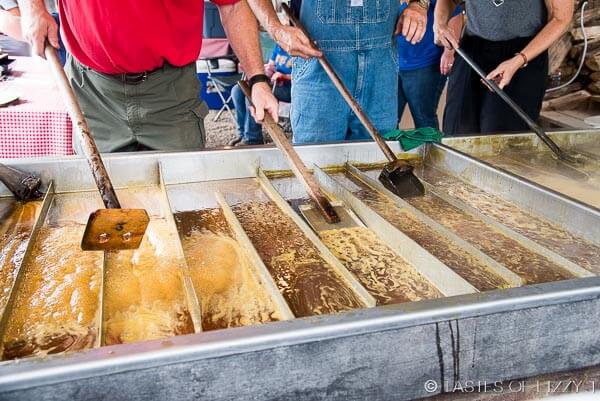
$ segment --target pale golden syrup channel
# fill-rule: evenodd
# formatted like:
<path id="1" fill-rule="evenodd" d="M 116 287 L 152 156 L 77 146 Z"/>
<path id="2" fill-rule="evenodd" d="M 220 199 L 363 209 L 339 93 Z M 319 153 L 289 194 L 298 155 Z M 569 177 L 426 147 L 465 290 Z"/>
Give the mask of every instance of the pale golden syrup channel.
<path id="1" fill-rule="evenodd" d="M 549 152 L 540 152 L 532 153 L 512 151 L 508 150 L 498 155 L 482 157 L 486 162 L 504 169 L 534 182 L 592 206 L 600 209 L 600 173 L 597 169 L 598 163 L 587 163 L 583 160 L 580 166 L 574 166 L 569 163 L 557 160 Z"/>
<path id="2" fill-rule="evenodd" d="M 183 272 L 177 253 L 177 234 L 169 225 L 161 209 L 161 192 L 157 186 L 117 191 L 123 207 L 144 207 L 150 215 L 150 222 L 141 245 L 138 249 L 106 253 L 105 273 L 104 278 L 104 345 L 108 345 L 166 338 L 171 336 L 194 333 L 194 328 L 187 304 L 183 283 Z"/>
<path id="3" fill-rule="evenodd" d="M 68 194 L 55 197 L 44 226 L 40 230 L 33 246 L 31 257 L 22 267 L 23 275 L 9 319 L 3 341 L 3 360 L 31 356 L 40 356 L 68 351 L 80 350 L 93 347 L 96 341 L 98 329 L 99 298 L 102 279 L 102 254 L 98 252 L 84 252 L 79 248 L 85 225 L 86 213 L 80 213 L 82 209 L 93 210 L 94 201 L 99 199 L 98 194 Z"/>
<path id="4" fill-rule="evenodd" d="M 174 215 L 195 290 L 201 304 L 202 316 L 202 327 L 204 331 L 257 324 L 283 319 L 267 292 L 253 274 L 251 265 L 239 243 L 235 239 L 220 208 L 180 212 Z"/>
<path id="5" fill-rule="evenodd" d="M 384 243 L 368 228 L 359 227 L 323 231 L 319 234 L 323 242 L 344 265 L 350 271 L 358 278 L 361 283 L 376 300 L 378 305 L 382 305 L 438 298 L 444 296 L 406 261 L 400 257 Z"/>
<path id="6" fill-rule="evenodd" d="M 370 229 L 357 225 L 353 227 L 324 229 L 317 233 L 325 245 L 359 281 L 368 292 L 375 298 L 378 305 L 382 305 L 417 301 L 438 298 L 443 296 L 433 285 L 405 260 L 390 248 Z M 285 176 L 281 174 L 276 178 L 269 179 L 273 186 L 286 199 L 294 211 L 301 216 L 300 206 L 305 205 L 315 206 L 298 180 L 292 176 Z"/>
<path id="7" fill-rule="evenodd" d="M 20 265 L 24 256 L 36 219 L 41 207 L 41 201 L 32 201 L 24 203 L 13 201 L 2 200 L 1 203 L 6 205 L 0 205 L 0 317 L 3 314 Z"/>
<path id="8" fill-rule="evenodd" d="M 401 231 L 480 291 L 510 287 L 507 283 L 480 260 L 447 239 L 419 220 L 407 210 L 400 207 L 387 197 L 346 173 L 332 174 L 335 179 L 339 181 L 357 197 L 395 227 Z"/>
<path id="9" fill-rule="evenodd" d="M 295 316 L 300 317 L 346 311 L 364 306 L 357 296 L 322 257 L 317 249 L 294 222 L 272 202 L 267 200 L 242 202 L 233 206 L 233 210 L 272 276 L 279 289 Z"/>
<path id="10" fill-rule="evenodd" d="M 576 278 L 545 257 L 529 250 L 515 240 L 507 236 L 495 227 L 463 211 L 430 192 L 423 196 L 408 198 L 407 202 L 473 245 L 525 280 L 526 284 L 532 284 Z M 377 180 L 378 171 L 367 171 L 366 174 Z"/>
<path id="11" fill-rule="evenodd" d="M 596 274 L 600 274 L 600 247 L 580 237 L 574 235 L 555 224 L 525 211 L 515 204 L 484 191 L 479 188 L 428 166 L 425 170 L 418 172 L 422 178 L 436 188 L 476 209 L 483 214 L 498 221 L 507 227 L 549 249 L 584 268 Z"/>

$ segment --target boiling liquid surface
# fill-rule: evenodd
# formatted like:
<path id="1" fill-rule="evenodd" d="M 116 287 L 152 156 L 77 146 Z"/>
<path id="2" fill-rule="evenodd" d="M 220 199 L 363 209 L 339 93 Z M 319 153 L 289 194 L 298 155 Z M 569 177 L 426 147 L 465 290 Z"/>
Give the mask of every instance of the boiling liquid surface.
<path id="1" fill-rule="evenodd" d="M 482 251 L 525 280 L 527 284 L 532 284 L 562 280 L 574 278 L 575 277 L 562 269 L 562 268 L 541 255 L 530 251 L 515 240 L 507 236 L 492 226 L 458 209 L 437 196 L 429 193 L 423 196 L 406 199 L 410 204 L 429 216 L 475 246 Z"/>
<path id="2" fill-rule="evenodd" d="M 462 201 L 489 217 L 494 219 L 518 233 L 557 253 L 584 268 L 600 275 L 600 247 L 582 238 L 576 236 L 555 224 L 525 211 L 515 204 L 502 199 L 479 188 L 428 166 L 426 169 L 418 172 L 423 179 L 433 185 L 438 189 L 453 197 Z"/>
<path id="3" fill-rule="evenodd" d="M 359 227 L 323 231 L 319 234 L 323 242 L 344 265 L 350 271 L 358 278 L 361 283 L 377 301 L 379 305 L 416 301 L 427 299 L 439 298 L 443 295 L 434 287 L 418 272 L 384 243 L 368 228 Z"/>
<path id="4" fill-rule="evenodd" d="M 181 266 L 176 251 L 176 235 L 170 228 L 165 218 L 152 218 L 139 249 L 106 253 L 106 265 L 104 289 L 104 345 L 134 342 L 164 338 L 170 336 L 193 333 L 194 329 L 191 316 L 188 310 L 184 290 Z"/>
<path id="5" fill-rule="evenodd" d="M 483 291 L 501 288 L 506 288 L 510 286 L 503 279 L 492 272 L 490 268 L 477 258 L 459 247 L 420 221 L 408 211 L 398 206 L 391 200 L 349 174 L 340 173 L 332 175 L 357 197 L 374 210 L 391 224 L 397 228 L 438 259 L 477 289 Z"/>
<path id="6" fill-rule="evenodd" d="M 175 213 L 176 223 L 180 234 L 193 285 L 201 304 L 203 330 L 211 330 L 250 325 L 282 319 L 267 292 L 252 273 L 252 267 L 243 250 L 235 239 L 223 214 L 220 209 L 206 209 L 202 210 Z"/>
<path id="7" fill-rule="evenodd" d="M 66 351 L 82 350 L 94 346 L 97 339 L 100 291 L 102 279 L 102 252 L 83 252 L 79 246 L 85 226 L 76 224 L 68 224 L 57 227 L 43 226 L 33 248 L 31 263 L 24 265 L 24 274 L 8 324 L 4 340 L 4 359 L 18 358 L 28 356 L 38 356 Z"/>
<path id="8" fill-rule="evenodd" d="M 233 206 L 233 210 L 274 279 L 276 284 L 293 312 L 298 317 L 325 314 L 344 311 L 364 306 L 358 297 L 334 271 L 330 265 L 322 258 L 319 252 L 293 221 L 272 202 L 266 201 L 252 201 L 239 203 Z"/>

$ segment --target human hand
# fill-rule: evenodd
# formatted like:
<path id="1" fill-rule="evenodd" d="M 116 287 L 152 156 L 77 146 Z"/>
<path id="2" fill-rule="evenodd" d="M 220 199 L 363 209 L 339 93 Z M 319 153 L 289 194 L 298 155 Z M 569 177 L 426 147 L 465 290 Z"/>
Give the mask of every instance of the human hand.
<path id="1" fill-rule="evenodd" d="M 276 84 L 278 80 L 279 80 L 285 75 L 280 72 L 275 72 L 271 77 L 271 82 L 274 84 Z"/>
<path id="2" fill-rule="evenodd" d="M 266 63 L 268 64 L 264 64 L 264 68 L 265 74 L 267 77 L 271 77 L 275 72 L 275 65 L 272 63 Z"/>
<path id="3" fill-rule="evenodd" d="M 447 23 L 434 23 L 434 41 L 437 45 L 445 47 L 447 49 L 452 50 L 459 47 L 459 39 L 455 35 L 454 31 L 451 29 Z"/>
<path id="4" fill-rule="evenodd" d="M 427 10 L 422 7 L 417 3 L 414 2 L 409 4 L 400 16 L 396 25 L 395 35 L 402 34 L 412 45 L 419 43 L 423 38 L 425 34 L 427 25 Z"/>
<path id="5" fill-rule="evenodd" d="M 450 72 L 453 66 L 455 58 L 455 54 L 454 50 L 452 50 L 444 49 L 440 62 L 440 71 L 442 75 L 448 75 Z"/>
<path id="6" fill-rule="evenodd" d="M 322 57 L 322 52 L 314 48 L 310 41 L 299 28 L 289 26 L 280 25 L 271 31 L 271 35 L 276 42 L 280 45 L 282 49 L 292 56 L 298 56 L 303 58 L 318 57 Z"/>
<path id="7" fill-rule="evenodd" d="M 23 37 L 32 47 L 32 53 L 40 57 L 45 58 L 44 52 L 46 40 L 56 49 L 60 48 L 58 37 L 58 26 L 53 18 L 46 9 L 43 2 L 30 1 L 25 4 L 29 4 L 21 9 L 21 22 Z"/>
<path id="8" fill-rule="evenodd" d="M 511 81 L 515 73 L 524 65 L 524 61 L 522 57 L 517 55 L 517 56 L 503 62 L 495 69 L 487 75 L 487 78 L 496 82 L 498 86 L 502 89 L 508 85 Z"/>
<path id="9" fill-rule="evenodd" d="M 272 93 L 268 84 L 264 82 L 259 82 L 252 86 L 252 101 L 253 107 L 250 108 L 251 113 L 256 122 L 260 123 L 264 120 L 265 112 L 269 113 L 275 122 L 278 122 L 278 102 Z"/>

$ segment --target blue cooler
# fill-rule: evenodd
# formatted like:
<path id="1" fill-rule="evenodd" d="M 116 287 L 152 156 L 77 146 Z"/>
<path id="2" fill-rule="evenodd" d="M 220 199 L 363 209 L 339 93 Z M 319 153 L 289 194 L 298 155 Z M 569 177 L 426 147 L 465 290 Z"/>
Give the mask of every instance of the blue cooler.
<path id="1" fill-rule="evenodd" d="M 204 5 L 203 35 L 204 38 L 225 38 L 226 36 L 224 29 L 222 25 L 217 5 L 205 0 Z"/>
<path id="2" fill-rule="evenodd" d="M 219 110 L 224 105 L 216 90 L 212 82 L 209 82 L 208 77 L 208 71 L 210 66 L 211 75 L 216 76 L 230 77 L 237 74 L 237 67 L 235 62 L 229 59 L 224 58 L 209 60 L 197 60 L 196 64 L 198 77 L 202 84 L 200 97 L 205 101 L 210 109 Z M 230 94 L 230 90 L 220 89 L 225 99 L 227 99 Z M 233 102 L 229 102 L 229 106 L 233 108 Z"/>

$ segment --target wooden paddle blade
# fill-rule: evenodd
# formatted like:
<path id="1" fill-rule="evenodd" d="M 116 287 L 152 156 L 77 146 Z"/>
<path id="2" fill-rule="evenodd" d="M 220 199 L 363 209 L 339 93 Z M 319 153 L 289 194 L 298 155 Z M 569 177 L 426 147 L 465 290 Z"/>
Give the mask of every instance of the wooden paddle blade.
<path id="1" fill-rule="evenodd" d="M 408 198 L 412 197 L 423 196 L 425 192 L 424 186 L 417 177 L 413 174 L 413 168 L 406 160 L 398 159 L 385 165 L 379 177 L 379 180 L 383 185 L 387 189 L 401 198 Z"/>
<path id="2" fill-rule="evenodd" d="M 88 221 L 81 244 L 82 251 L 103 251 L 133 249 L 139 248 L 149 222 L 149 217 L 145 209 L 99 209 L 91 214 Z"/>
<path id="3" fill-rule="evenodd" d="M 312 229 L 317 233 L 329 230 L 348 228 L 358 227 L 359 224 L 354 217 L 349 214 L 345 207 L 338 205 L 331 205 L 339 219 L 339 221 L 335 223 L 331 223 L 326 220 L 321 212 L 316 207 L 310 204 L 299 205 L 299 210 Z"/>

